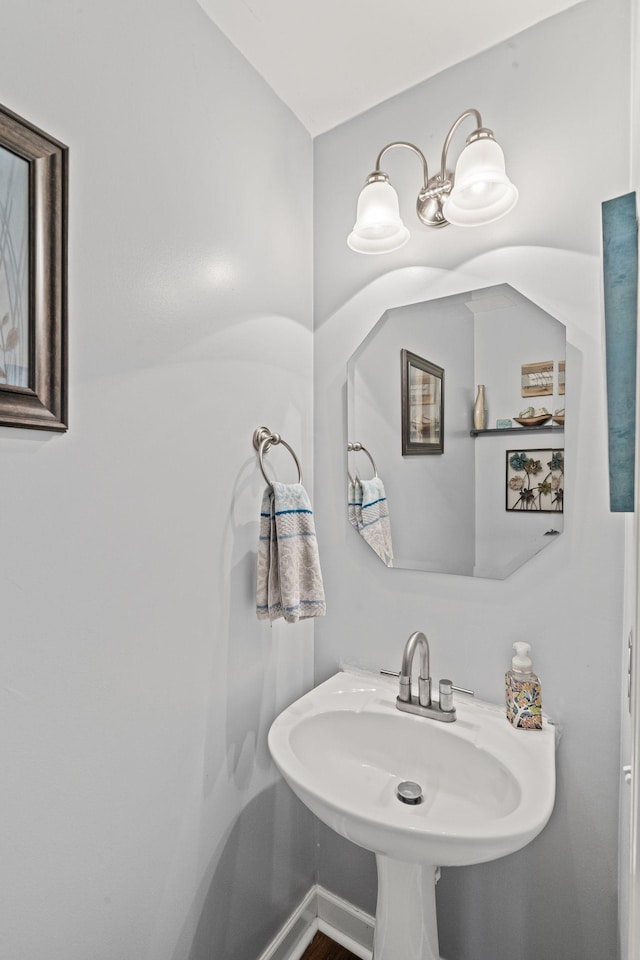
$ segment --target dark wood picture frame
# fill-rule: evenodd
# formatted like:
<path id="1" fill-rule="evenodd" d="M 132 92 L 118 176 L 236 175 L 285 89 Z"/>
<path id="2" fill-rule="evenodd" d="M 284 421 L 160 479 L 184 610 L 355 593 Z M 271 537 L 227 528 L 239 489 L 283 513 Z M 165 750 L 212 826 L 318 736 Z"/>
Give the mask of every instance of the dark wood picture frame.
<path id="1" fill-rule="evenodd" d="M 443 454 L 444 448 L 444 369 L 437 365 L 405 349 L 401 349 L 401 356 L 402 456 Z"/>
<path id="2" fill-rule="evenodd" d="M 0 425 L 61 432 L 68 430 L 67 413 L 67 231 L 68 209 L 68 148 L 24 119 L 0 104 L 0 148 L 27 162 L 28 175 L 28 251 L 27 304 L 28 360 L 26 385 L 9 384 L 7 374 L 3 373 L 6 383 L 0 382 Z M 0 322 L 11 332 L 12 319 L 6 314 Z M 0 209 L 0 226 L 6 229 Z"/>

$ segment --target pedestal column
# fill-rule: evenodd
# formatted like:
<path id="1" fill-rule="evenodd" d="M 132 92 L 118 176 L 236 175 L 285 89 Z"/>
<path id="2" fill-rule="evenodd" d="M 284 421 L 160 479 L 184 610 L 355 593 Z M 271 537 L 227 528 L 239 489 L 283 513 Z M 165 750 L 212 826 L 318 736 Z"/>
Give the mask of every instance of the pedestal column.
<path id="1" fill-rule="evenodd" d="M 374 960 L 440 960 L 439 955 L 435 895 L 436 873 L 438 868 L 432 865 L 422 865 L 403 862 L 378 854 L 376 858 L 378 875 L 378 888 L 373 956 Z"/>

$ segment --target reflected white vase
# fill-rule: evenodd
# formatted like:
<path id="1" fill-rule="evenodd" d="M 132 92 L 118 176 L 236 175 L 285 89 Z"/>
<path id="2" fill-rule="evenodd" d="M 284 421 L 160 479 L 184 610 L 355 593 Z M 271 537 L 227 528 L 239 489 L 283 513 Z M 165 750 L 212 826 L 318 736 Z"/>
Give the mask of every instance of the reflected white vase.
<path id="1" fill-rule="evenodd" d="M 486 429 L 487 417 L 485 390 L 485 385 L 478 385 L 478 389 L 473 411 L 473 419 L 474 429 L 479 430 Z"/>

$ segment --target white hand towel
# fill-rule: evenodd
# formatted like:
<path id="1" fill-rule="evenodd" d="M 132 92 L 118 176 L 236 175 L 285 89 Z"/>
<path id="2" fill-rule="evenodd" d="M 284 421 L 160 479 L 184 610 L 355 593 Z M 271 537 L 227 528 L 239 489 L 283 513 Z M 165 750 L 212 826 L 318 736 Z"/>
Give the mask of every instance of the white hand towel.
<path id="1" fill-rule="evenodd" d="M 325 615 L 326 609 L 325 598 L 312 510 L 308 494 L 301 484 L 286 484 L 276 482 L 264 491 L 260 519 L 260 535 L 257 554 L 257 576 L 256 609 L 258 619 L 274 620 L 282 617 L 288 622 Z"/>
<path id="2" fill-rule="evenodd" d="M 378 476 L 368 480 L 360 480 L 356 476 L 354 484 L 353 515 L 350 510 L 349 520 L 358 528 L 360 534 L 388 567 L 393 567 L 393 553 L 388 505 L 383 482 Z M 357 522 L 353 523 L 352 514 Z"/>
<path id="3" fill-rule="evenodd" d="M 348 489 L 348 519 L 352 526 L 359 532 L 361 519 L 362 497 L 362 489 L 359 481 L 357 477 L 354 479 L 349 476 Z"/>

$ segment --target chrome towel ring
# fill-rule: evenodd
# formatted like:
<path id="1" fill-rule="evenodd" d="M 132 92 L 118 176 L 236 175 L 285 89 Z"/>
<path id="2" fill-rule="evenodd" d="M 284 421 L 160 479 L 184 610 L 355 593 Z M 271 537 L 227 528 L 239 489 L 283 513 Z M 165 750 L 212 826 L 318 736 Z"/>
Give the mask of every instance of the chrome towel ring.
<path id="1" fill-rule="evenodd" d="M 372 479 L 378 478 L 378 473 L 376 465 L 370 452 L 359 442 L 348 442 L 347 447 L 348 453 L 353 452 L 363 452 L 370 460 L 374 473 L 374 478 Z"/>
<path id="2" fill-rule="evenodd" d="M 265 468 L 263 459 L 264 455 L 272 445 L 282 444 L 289 451 L 296 465 L 298 473 L 298 483 L 302 484 L 302 469 L 299 461 L 293 449 L 278 433 L 274 433 L 266 427 L 262 426 L 254 430 L 253 439 L 253 446 L 257 450 L 258 454 L 260 469 L 267 484 L 272 487 L 274 482 L 267 474 Z"/>

